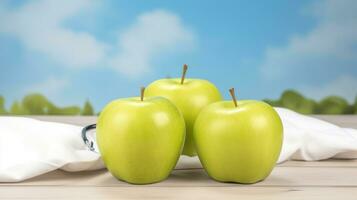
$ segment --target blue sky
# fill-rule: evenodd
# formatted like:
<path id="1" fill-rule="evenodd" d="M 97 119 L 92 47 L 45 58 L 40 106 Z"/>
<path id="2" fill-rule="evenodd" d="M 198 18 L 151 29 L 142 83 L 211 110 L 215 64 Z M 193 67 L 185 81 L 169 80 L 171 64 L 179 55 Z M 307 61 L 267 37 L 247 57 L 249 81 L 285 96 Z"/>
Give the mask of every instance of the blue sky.
<path id="1" fill-rule="evenodd" d="M 335 94 L 343 96 L 352 102 L 357 94 L 357 11 L 357 0 L 344 0 L 286 1 L 282 0 L 268 1 L 249 0 L 195 1 L 186 0 L 178 1 L 171 0 L 135 1 L 90 1 L 86 0 L 70 1 L 13 1 L 0 1 L 0 95 L 6 97 L 8 107 L 12 101 L 32 92 L 40 92 L 59 105 L 82 105 L 87 98 L 93 103 L 97 111 L 113 99 L 138 95 L 140 86 L 146 85 L 159 78 L 180 76 L 182 64 L 186 62 L 189 66 L 188 77 L 208 79 L 215 84 L 228 99 L 228 88 L 235 87 L 240 99 L 278 98 L 282 91 L 290 88 L 297 89 L 307 96 L 318 100 L 327 95 Z"/>

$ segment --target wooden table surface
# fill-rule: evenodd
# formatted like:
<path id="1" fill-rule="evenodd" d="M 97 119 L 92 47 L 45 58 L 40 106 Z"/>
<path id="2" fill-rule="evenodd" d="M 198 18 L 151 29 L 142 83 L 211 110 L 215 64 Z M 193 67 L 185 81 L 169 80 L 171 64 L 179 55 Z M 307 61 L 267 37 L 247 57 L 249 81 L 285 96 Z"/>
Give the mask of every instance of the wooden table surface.
<path id="1" fill-rule="evenodd" d="M 6 183 L 0 184 L 0 199 L 111 199 L 242 199 L 246 200 L 253 199 L 325 199 L 339 199 L 343 200 L 348 199 L 357 199 L 357 160 L 330 160 L 315 162 L 291 161 L 286 162 L 275 167 L 271 175 L 265 180 L 256 184 L 247 185 L 228 183 L 221 183 L 211 180 L 197 162 L 197 159 L 190 159 L 186 157 L 181 158 L 178 168 L 174 170 L 168 179 L 160 183 L 142 186 L 132 185 L 119 181 L 114 178 L 105 170 L 73 173 L 65 172 L 59 170 L 19 183 Z M 314 116 L 339 125 L 345 127 L 357 128 L 357 116 Z M 91 123 L 96 121 L 96 117 L 34 117 L 43 120 L 50 121 L 67 122 L 80 125 Z"/>

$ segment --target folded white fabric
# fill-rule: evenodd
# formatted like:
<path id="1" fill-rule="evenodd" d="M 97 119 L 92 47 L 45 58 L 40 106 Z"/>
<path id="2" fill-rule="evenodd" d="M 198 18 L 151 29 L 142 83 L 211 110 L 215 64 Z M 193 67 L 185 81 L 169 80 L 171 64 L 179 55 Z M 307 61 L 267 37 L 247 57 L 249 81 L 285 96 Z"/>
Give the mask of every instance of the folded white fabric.
<path id="1" fill-rule="evenodd" d="M 87 146 L 83 142 L 81 136 L 81 131 L 82 127 L 60 123 L 46 122 L 28 118 L 18 117 L 0 117 L 0 182 L 15 182 L 20 181 L 58 169 L 72 172 L 77 171 L 92 170 L 99 169 L 104 167 L 99 154 L 88 150 Z M 280 108 L 276 108 L 283 122 L 284 130 L 284 139 L 282 151 L 278 163 L 290 159 L 305 160 L 310 161 L 331 158 L 357 159 L 357 130 L 339 127 L 323 121 L 296 113 L 287 109 Z M 201 167 L 197 157 L 191 158 L 182 155 L 176 168 L 184 168 Z"/>
<path id="2" fill-rule="evenodd" d="M 41 121 L 33 119 L 20 117 L 0 117 L 0 182 L 13 182 L 20 181 L 58 169 L 62 169 L 66 171 L 77 171 L 98 169 L 103 167 L 100 159 L 100 155 L 88 150 L 81 137 L 81 127 L 65 124 Z"/>
<path id="3" fill-rule="evenodd" d="M 289 159 L 298 160 L 304 160 L 308 161 L 321 160 L 330 158 L 353 159 L 357 159 L 357 129 L 342 128 L 330 123 L 311 117 L 304 115 L 302 115 L 288 109 L 280 108 L 275 108 L 283 122 L 284 134 L 283 147 L 278 161 L 279 163 Z"/>

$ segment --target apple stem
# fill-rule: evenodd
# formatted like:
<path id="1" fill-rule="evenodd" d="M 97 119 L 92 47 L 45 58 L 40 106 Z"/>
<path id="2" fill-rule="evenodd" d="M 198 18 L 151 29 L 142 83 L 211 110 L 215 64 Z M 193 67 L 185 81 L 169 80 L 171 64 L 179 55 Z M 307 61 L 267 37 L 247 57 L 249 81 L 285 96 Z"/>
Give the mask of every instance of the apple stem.
<path id="1" fill-rule="evenodd" d="M 183 67 L 183 71 L 181 79 L 181 84 L 185 83 L 184 82 L 185 77 L 186 73 L 186 72 L 188 68 L 187 64 L 184 64 Z"/>
<path id="2" fill-rule="evenodd" d="M 142 102 L 144 99 L 144 95 L 145 87 L 141 87 L 141 96 L 140 97 Z"/>
<path id="3" fill-rule="evenodd" d="M 234 88 L 230 88 L 232 89 L 229 89 L 229 91 L 233 100 L 233 102 L 236 108 L 237 107 L 238 107 L 236 98 Z"/>

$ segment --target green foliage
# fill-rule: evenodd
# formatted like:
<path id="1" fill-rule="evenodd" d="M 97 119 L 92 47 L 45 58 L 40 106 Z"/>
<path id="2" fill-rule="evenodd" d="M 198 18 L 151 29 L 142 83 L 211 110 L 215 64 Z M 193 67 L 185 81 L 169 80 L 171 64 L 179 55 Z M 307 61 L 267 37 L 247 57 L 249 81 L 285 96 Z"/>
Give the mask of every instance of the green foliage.
<path id="1" fill-rule="evenodd" d="M 313 100 L 305 97 L 299 93 L 293 90 L 287 90 L 281 95 L 280 99 L 276 100 L 272 100 L 266 99 L 264 101 L 273 106 L 289 108 L 290 109 L 303 114 L 357 114 L 357 96 L 354 105 L 349 105 L 347 101 L 341 97 L 335 96 L 330 96 L 325 98 L 319 102 L 316 102 Z"/>
<path id="2" fill-rule="evenodd" d="M 316 110 L 317 104 L 314 100 L 305 98 L 304 96 L 297 92 L 293 90 L 287 90 L 281 95 L 280 99 L 276 100 L 270 100 L 268 99 L 264 100 L 264 101 L 273 106 L 278 107 L 283 107 L 288 108 L 297 112 L 305 114 L 314 114 Z"/>
<path id="3" fill-rule="evenodd" d="M 272 106 L 276 107 L 280 107 L 281 105 L 279 100 L 264 99 L 262 100 Z"/>
<path id="4" fill-rule="evenodd" d="M 67 106 L 69 107 L 65 107 L 61 108 L 61 113 L 59 114 L 64 115 L 79 115 L 81 111 L 80 107 L 76 106 Z"/>
<path id="5" fill-rule="evenodd" d="M 340 97 L 336 96 L 330 96 L 325 98 L 321 101 L 320 102 L 318 106 L 318 113 L 321 114 L 346 114 L 350 111 L 348 102 L 344 99 Z"/>
<path id="6" fill-rule="evenodd" d="M 344 114 L 354 114 L 355 110 L 354 105 L 348 105 L 348 106 Z"/>
<path id="7" fill-rule="evenodd" d="M 51 115 L 79 115 L 80 111 L 80 108 L 77 106 L 73 106 L 65 107 L 61 108 L 56 106 L 51 103 L 52 104 L 49 104 L 48 114 Z"/>
<path id="8" fill-rule="evenodd" d="M 27 115 L 30 113 L 22 107 L 22 103 L 21 105 L 18 101 L 14 101 L 10 109 L 10 113 L 13 115 Z"/>
<path id="9" fill-rule="evenodd" d="M 15 101 L 13 103 L 10 109 L 10 114 L 17 115 L 78 115 L 81 113 L 81 109 L 77 106 L 59 107 L 54 104 L 51 102 L 44 96 L 40 94 L 29 94 L 24 97 L 21 102 Z"/>
<path id="10" fill-rule="evenodd" d="M 7 114 L 7 112 L 5 108 L 5 100 L 3 96 L 0 96 L 0 114 Z"/>
<path id="11" fill-rule="evenodd" d="M 84 105 L 83 110 L 82 109 L 81 115 L 94 115 L 94 110 L 90 102 L 87 100 Z"/>
<path id="12" fill-rule="evenodd" d="M 29 112 L 29 114 L 34 115 L 44 115 L 48 113 L 49 107 L 49 102 L 47 99 L 47 98 L 40 94 L 31 94 L 26 96 L 25 96 L 22 101 L 22 104 L 23 108 Z"/>
<path id="13" fill-rule="evenodd" d="M 305 114 L 312 114 L 315 112 L 316 106 L 316 102 L 311 99 L 308 99 L 299 93 L 293 90 L 286 90 L 282 95 L 280 99 L 280 105 L 283 107 L 288 108 L 297 112 Z"/>
<path id="14" fill-rule="evenodd" d="M 278 100 L 264 99 L 265 102 L 275 107 L 284 107 L 303 114 L 357 114 L 357 95 L 354 103 L 350 105 L 348 103 L 345 99 L 337 96 L 330 96 L 325 98 L 319 102 L 315 102 L 314 100 L 306 98 L 301 94 L 293 90 L 286 90 Z M 79 106 L 58 107 L 44 96 L 38 93 L 36 94 L 31 94 L 27 95 L 20 101 L 14 101 L 8 111 L 6 110 L 4 97 L 0 96 L 0 115 L 8 114 L 17 115 L 95 115 L 94 108 L 88 100 L 85 103 L 82 110 Z M 99 115 L 100 112 L 96 114 Z"/>

